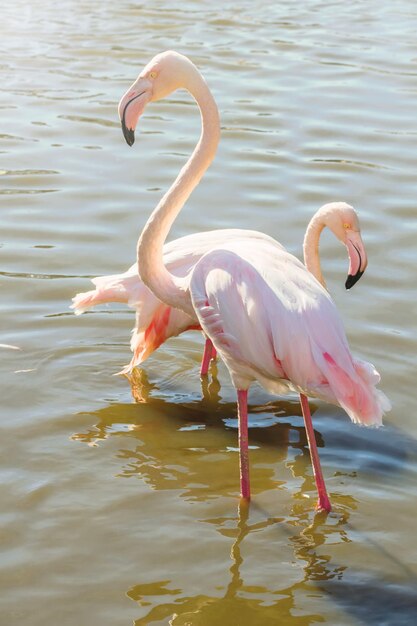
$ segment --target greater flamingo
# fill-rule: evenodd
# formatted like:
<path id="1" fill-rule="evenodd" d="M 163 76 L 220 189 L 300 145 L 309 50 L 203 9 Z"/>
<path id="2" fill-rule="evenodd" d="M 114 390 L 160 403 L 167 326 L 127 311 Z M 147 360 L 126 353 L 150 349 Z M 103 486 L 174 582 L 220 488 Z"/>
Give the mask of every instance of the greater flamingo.
<path id="1" fill-rule="evenodd" d="M 133 369 L 141 364 L 162 344 L 168 339 L 189 330 L 202 330 L 196 321 L 184 312 L 163 303 L 143 284 L 138 273 L 138 266 L 135 262 L 125 273 L 96 277 L 92 279 L 95 289 L 77 294 L 72 299 L 71 307 L 77 316 L 96 306 L 109 303 L 123 303 L 136 310 L 136 318 L 130 343 L 133 354 L 131 362 L 118 373 L 130 375 Z M 258 231 L 235 229 L 223 229 L 197 233 L 182 237 L 165 244 L 163 249 L 164 263 L 168 270 L 177 276 L 184 276 L 189 273 L 203 254 L 232 240 L 253 239 L 266 239 L 273 243 L 272 238 Z M 216 355 L 216 351 L 210 339 L 206 337 L 200 372 L 201 376 L 205 376 L 208 372 L 210 362 Z M 361 275 L 351 269 L 346 284 L 348 290 Z M 355 249 L 351 245 L 349 252 L 352 267 L 358 257 Z"/>
<path id="2" fill-rule="evenodd" d="M 188 330 L 201 330 L 197 321 L 182 311 L 164 304 L 144 285 L 139 276 L 137 262 L 124 273 L 93 278 L 92 282 L 95 286 L 94 290 L 77 294 L 72 300 L 72 307 L 78 315 L 97 305 L 114 302 L 125 303 L 136 310 L 136 323 L 132 332 L 131 347 L 133 354 L 131 361 L 120 373 L 129 375 L 134 368 L 142 363 L 166 340 Z M 178 276 L 186 276 L 203 254 L 222 245 L 231 239 L 237 240 L 246 239 L 267 239 L 274 242 L 272 238 L 260 232 L 238 229 L 224 229 L 194 234 L 179 238 L 164 245 L 164 263 L 170 272 Z M 216 351 L 210 339 L 206 338 L 200 372 L 202 376 L 207 375 L 210 360 L 215 357 Z"/>
<path id="3" fill-rule="evenodd" d="M 92 279 L 95 289 L 77 294 L 72 300 L 71 308 L 79 315 L 97 305 L 114 302 L 125 303 L 136 310 L 136 319 L 130 343 L 133 355 L 129 364 L 121 370 L 120 374 L 131 374 L 133 368 L 141 364 L 166 340 L 188 330 L 201 330 L 197 319 L 192 319 L 188 314 L 181 310 L 162 303 L 140 280 L 137 261 L 124 273 L 98 277 Z M 265 234 L 256 231 L 237 229 L 223 229 L 193 234 L 183 237 L 165 244 L 163 249 L 164 263 L 170 273 L 180 277 L 186 276 L 192 269 L 203 254 L 232 240 L 266 238 L 270 241 L 274 241 Z M 362 249 L 356 250 L 351 243 L 347 241 L 349 255 L 351 259 L 349 273 L 346 283 L 347 290 L 359 279 L 362 273 L 352 270 Z M 208 372 L 210 360 L 216 356 L 216 350 L 210 339 L 206 337 L 200 373 L 204 377 Z M 130 144 L 133 140 L 125 124 L 124 132 Z M 314 266 L 315 262 L 313 257 L 310 268 L 317 274 L 317 270 Z"/>
<path id="4" fill-rule="evenodd" d="M 125 138 L 129 145 L 133 144 L 136 125 L 148 102 L 159 100 L 180 88 L 187 89 L 199 105 L 202 121 L 202 132 L 195 150 L 148 220 L 138 242 L 137 257 L 140 278 L 160 301 L 185 313 L 199 324 L 226 364 L 237 392 L 238 405 L 240 474 L 241 496 L 250 499 L 247 414 L 247 395 L 250 384 L 256 380 L 268 390 L 277 393 L 293 391 L 299 392 L 318 493 L 317 509 L 330 511 L 331 507 L 320 466 L 307 396 L 317 397 L 342 407 L 354 422 L 369 425 L 381 425 L 383 412 L 390 409 L 388 398 L 375 387 L 380 378 L 373 365 L 356 359 L 351 355 L 341 320 L 334 304 L 324 286 L 318 255 L 318 244 L 321 231 L 326 225 L 347 246 L 350 258 L 348 287 L 363 274 L 367 262 L 355 210 L 345 203 L 331 203 L 321 208 L 309 223 L 304 242 L 305 266 L 277 243 L 264 240 L 230 241 L 204 254 L 186 276 L 180 277 L 168 271 L 163 261 L 163 245 L 176 216 L 214 158 L 220 131 L 218 111 L 210 90 L 194 64 L 186 56 L 170 51 L 158 55 L 148 64 L 119 103 L 119 113 Z"/>

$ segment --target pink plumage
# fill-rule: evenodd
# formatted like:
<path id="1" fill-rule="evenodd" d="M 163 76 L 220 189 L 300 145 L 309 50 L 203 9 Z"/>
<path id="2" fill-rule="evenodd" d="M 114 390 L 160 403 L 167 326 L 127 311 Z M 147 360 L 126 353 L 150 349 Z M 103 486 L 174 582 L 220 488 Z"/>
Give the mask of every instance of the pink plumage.
<path id="1" fill-rule="evenodd" d="M 204 253 L 200 247 L 204 234 L 196 235 L 193 261 L 181 275 L 167 261 L 164 242 L 176 217 L 214 158 L 220 135 L 220 124 L 217 106 L 205 81 L 191 61 L 182 55 L 170 51 L 158 55 L 150 61 L 118 104 L 124 137 L 129 145 L 133 145 L 137 121 L 149 102 L 159 100 L 180 88 L 186 88 L 199 105 L 202 123 L 201 136 L 193 153 L 146 223 L 138 242 L 138 270 L 141 281 L 165 307 L 180 311 L 203 330 L 227 366 L 237 391 L 238 405 L 241 496 L 250 499 L 248 436 L 247 391 L 254 380 L 274 393 L 299 392 L 319 498 L 317 508 L 328 511 L 331 507 L 323 478 L 307 399 L 308 395 L 342 406 L 354 422 L 370 425 L 381 425 L 383 412 L 389 409 L 389 402 L 382 392 L 376 389 L 379 377 L 372 365 L 358 360 L 351 355 L 340 317 L 326 289 L 320 266 L 318 248 L 320 233 L 326 225 L 347 248 L 351 263 L 346 288 L 353 286 L 366 270 L 367 260 L 356 212 L 346 203 L 331 203 L 323 206 L 310 221 L 304 241 L 305 266 L 268 236 L 227 236 L 225 241 L 211 243 Z M 152 345 L 156 345 L 168 325 L 172 314 L 158 305 L 156 317 L 152 318 L 144 337 L 152 335 Z"/>
<path id="2" fill-rule="evenodd" d="M 190 278 L 190 291 L 193 304 L 202 329 L 210 338 L 229 370 L 236 389 L 245 389 L 255 380 L 273 393 L 293 391 L 306 394 L 343 407 L 355 423 L 378 426 L 382 424 L 382 416 L 389 406 L 384 394 L 375 388 L 379 378 L 371 364 L 358 361 L 351 355 L 342 322 L 330 295 L 293 255 L 266 242 L 245 242 L 244 246 L 233 242 L 223 248 L 206 254 L 196 266 Z"/>
<path id="3" fill-rule="evenodd" d="M 133 355 L 129 364 L 121 370 L 121 374 L 130 374 L 133 369 L 141 364 L 162 344 L 168 339 L 189 330 L 201 330 L 197 320 L 179 309 L 170 307 L 162 303 L 143 283 L 139 276 L 137 262 L 124 273 L 99 277 L 92 279 L 95 289 L 77 294 L 72 300 L 71 307 L 77 316 L 96 306 L 111 303 L 123 303 L 136 310 L 136 321 L 132 333 L 130 345 Z M 256 231 L 237 229 L 222 229 L 193 234 L 181 237 L 164 245 L 164 262 L 169 271 L 179 277 L 185 277 L 205 253 L 231 240 L 256 240 L 260 239 L 273 242 L 272 238 Z M 211 349 L 209 354 L 206 349 L 202 364 L 201 374 L 207 373 L 209 357 L 215 356 Z M 166 323 L 160 323 L 161 318 Z"/>

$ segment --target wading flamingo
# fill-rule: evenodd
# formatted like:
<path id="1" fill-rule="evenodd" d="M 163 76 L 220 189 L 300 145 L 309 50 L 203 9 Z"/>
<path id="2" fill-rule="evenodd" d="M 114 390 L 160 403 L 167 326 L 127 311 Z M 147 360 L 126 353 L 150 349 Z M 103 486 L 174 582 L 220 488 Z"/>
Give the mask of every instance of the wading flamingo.
<path id="1" fill-rule="evenodd" d="M 318 493 L 318 509 L 329 511 L 331 507 L 321 470 L 307 398 L 313 396 L 342 407 L 354 422 L 369 425 L 381 425 L 383 412 L 390 409 L 388 398 L 375 387 L 380 378 L 373 365 L 356 359 L 351 355 L 341 320 L 334 304 L 324 286 L 318 255 L 318 244 L 321 231 L 326 225 L 346 245 L 350 254 L 349 286 L 362 275 L 367 262 L 355 210 L 345 203 L 331 203 L 321 208 L 310 221 L 304 241 L 305 266 L 279 244 L 265 240 L 230 241 L 206 253 L 185 277 L 177 277 L 164 266 L 163 245 L 175 218 L 213 160 L 220 133 L 218 110 L 208 86 L 194 64 L 183 55 L 170 51 L 158 55 L 148 64 L 119 103 L 119 113 L 125 138 L 129 145 L 133 144 L 136 125 L 148 102 L 160 100 L 179 88 L 187 89 L 200 107 L 202 123 L 201 136 L 193 153 L 148 220 L 138 242 L 137 256 L 140 278 L 159 300 L 171 307 L 181 310 L 198 323 L 226 364 L 237 392 L 238 403 L 240 475 L 241 496 L 250 499 L 247 415 L 247 393 L 251 382 L 257 381 L 268 390 L 277 393 L 293 391 L 299 392 Z"/>
<path id="2" fill-rule="evenodd" d="M 121 370 L 120 374 L 130 375 L 133 369 L 141 364 L 161 345 L 167 340 L 189 330 L 202 330 L 197 321 L 184 312 L 163 303 L 144 285 L 139 276 L 137 263 L 134 263 L 125 273 L 97 277 L 92 279 L 95 289 L 79 293 L 72 298 L 71 308 L 79 315 L 96 306 L 115 302 L 125 304 L 136 310 L 136 319 L 130 343 L 133 356 L 129 364 Z M 197 233 L 182 237 L 165 244 L 163 249 L 164 264 L 170 272 L 178 276 L 186 276 L 205 253 L 232 240 L 263 239 L 277 243 L 269 236 L 257 231 L 238 229 L 223 229 Z M 200 372 L 202 376 L 207 375 L 210 362 L 216 355 L 216 351 L 210 339 L 206 337 Z M 347 290 L 360 278 L 360 274 L 350 274 L 346 282 Z M 356 251 L 352 246 L 349 250 L 352 266 L 358 256 Z"/>
<path id="3" fill-rule="evenodd" d="M 79 315 L 97 305 L 115 302 L 126 304 L 136 310 L 136 319 L 130 343 L 133 354 L 131 361 L 120 373 L 130 375 L 134 367 L 141 364 L 162 344 L 168 339 L 189 330 L 202 330 L 195 316 L 191 318 L 186 312 L 163 303 L 140 280 L 137 261 L 124 273 L 98 277 L 92 279 L 95 289 L 77 294 L 72 300 L 71 308 Z M 269 236 L 256 231 L 237 229 L 224 229 L 192 234 L 167 243 L 163 246 L 163 262 L 168 271 L 178 277 L 186 277 L 203 255 L 212 249 L 220 247 L 231 240 L 264 239 L 274 242 Z M 359 253 L 364 257 L 362 268 L 366 266 L 363 248 L 357 249 L 348 241 L 347 243 L 351 266 L 346 284 L 347 289 L 354 285 L 363 273 L 355 269 Z M 202 376 L 207 375 L 210 362 L 216 355 L 216 350 L 210 339 L 206 337 L 200 372 Z M 133 143 L 133 135 L 124 123 L 124 133 L 129 144 Z M 308 267 L 317 274 L 313 258 Z M 131 106 L 129 115 L 136 115 Z"/>
<path id="4" fill-rule="evenodd" d="M 197 321 L 182 311 L 164 304 L 144 285 L 139 276 L 137 262 L 124 273 L 94 278 L 92 281 L 96 288 L 90 291 L 77 294 L 72 300 L 72 307 L 77 315 L 97 305 L 114 302 L 125 303 L 136 310 L 136 323 L 132 332 L 131 347 L 133 354 L 131 361 L 120 373 L 129 375 L 134 368 L 142 363 L 166 340 L 188 330 L 201 330 Z M 260 232 L 238 229 L 223 229 L 188 235 L 175 240 L 164 245 L 164 263 L 170 272 L 180 277 L 187 275 L 203 254 L 231 240 L 252 239 L 265 239 L 275 243 L 272 238 Z M 206 338 L 200 372 L 202 376 L 207 374 L 211 358 L 215 357 L 215 349 L 210 339 Z"/>

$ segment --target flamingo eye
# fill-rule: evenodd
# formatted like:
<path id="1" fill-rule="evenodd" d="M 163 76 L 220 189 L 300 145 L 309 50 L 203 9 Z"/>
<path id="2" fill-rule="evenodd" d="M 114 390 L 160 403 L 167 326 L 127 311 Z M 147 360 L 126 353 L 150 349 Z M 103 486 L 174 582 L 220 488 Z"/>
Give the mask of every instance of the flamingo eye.
<path id="1" fill-rule="evenodd" d="M 157 72 L 156 71 L 152 71 L 151 73 L 150 71 L 149 77 L 153 79 L 155 79 L 157 75 Z"/>
<path id="2" fill-rule="evenodd" d="M 351 228 L 351 224 L 347 223 L 344 223 L 343 226 L 344 229 L 349 229 Z"/>

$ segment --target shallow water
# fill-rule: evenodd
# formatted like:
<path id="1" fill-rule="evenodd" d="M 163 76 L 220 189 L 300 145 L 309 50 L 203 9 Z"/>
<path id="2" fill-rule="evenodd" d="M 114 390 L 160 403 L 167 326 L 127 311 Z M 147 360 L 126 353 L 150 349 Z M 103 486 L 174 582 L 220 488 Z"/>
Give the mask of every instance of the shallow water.
<path id="1" fill-rule="evenodd" d="M 117 625 L 134 624 L 214 625 L 411 624 L 417 609 L 416 516 L 417 430 L 414 406 L 417 158 L 416 154 L 417 12 L 414 2 L 267 2 L 113 2 L 69 1 L 58 4 L 17 0 L 2 7 L 1 33 L 0 225 L 1 343 L 16 347 L 0 347 L 2 384 L 0 613 L 4 624 Z M 216 160 L 177 221 L 173 236 L 221 227 L 257 228 L 274 235 L 298 256 L 306 223 L 318 205 L 341 198 L 358 208 L 369 259 L 367 274 L 349 294 L 342 289 L 347 266 L 344 251 L 331 236 L 323 236 L 322 262 L 328 285 L 342 314 L 353 351 L 376 364 L 393 407 L 380 431 L 354 427 L 343 411 L 316 401 L 313 419 L 334 511 L 327 517 L 314 514 L 315 491 L 300 410 L 295 398 L 277 399 L 254 387 L 250 397 L 250 434 L 253 499 L 249 511 L 238 507 L 237 429 L 233 391 L 223 366 L 213 369 L 213 379 L 202 390 L 198 372 L 203 340 L 194 332 L 169 342 L 136 373 L 134 384 L 112 375 L 130 360 L 128 341 L 134 313 L 117 304 L 77 318 L 67 309 L 73 294 L 87 290 L 92 276 L 123 271 L 134 259 L 136 238 L 147 217 L 191 151 L 199 132 L 199 115 L 193 102 L 182 92 L 147 108 L 132 150 L 123 141 L 115 107 L 120 97 L 152 55 L 169 47 L 189 55 L 205 74 L 218 103 L 222 119 L 222 141 Z"/>

